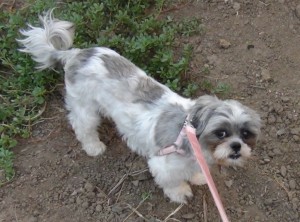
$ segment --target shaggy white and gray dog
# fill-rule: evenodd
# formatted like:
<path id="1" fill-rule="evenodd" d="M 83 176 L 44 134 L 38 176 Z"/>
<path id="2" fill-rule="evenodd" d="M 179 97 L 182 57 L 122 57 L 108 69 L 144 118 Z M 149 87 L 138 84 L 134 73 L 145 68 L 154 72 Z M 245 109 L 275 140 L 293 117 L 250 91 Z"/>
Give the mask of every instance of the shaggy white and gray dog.
<path id="1" fill-rule="evenodd" d="M 173 144 L 182 128 L 187 116 L 191 116 L 191 122 L 196 129 L 197 136 L 208 164 L 241 165 L 251 154 L 251 149 L 255 146 L 257 138 L 260 132 L 260 118 L 256 112 L 234 100 L 228 100 L 222 101 L 212 96 L 202 96 L 195 100 L 184 98 L 172 91 L 149 76 L 142 70 L 113 50 L 103 47 L 99 47 L 84 49 L 72 48 L 74 32 L 74 26 L 71 22 L 63 21 L 53 18 L 52 13 L 49 12 L 40 17 L 43 27 L 34 27 L 29 25 L 29 29 L 20 31 L 26 38 L 18 41 L 24 46 L 21 51 L 31 54 L 33 58 L 38 64 L 38 69 L 44 69 L 54 67 L 58 62 L 63 65 L 65 73 L 66 97 L 66 106 L 69 111 L 68 117 L 77 137 L 86 153 L 91 156 L 96 156 L 103 153 L 107 147 L 99 139 L 97 128 L 100 126 L 102 117 L 107 117 L 113 120 L 119 132 L 131 150 L 147 158 L 150 171 L 158 184 L 172 201 L 184 203 L 187 197 L 192 197 L 192 192 L 188 182 L 199 185 L 204 184 L 204 179 L 194 157 L 188 140 L 185 136 L 179 149 L 185 153 L 175 152 L 164 155 L 160 153 L 162 149 Z"/>

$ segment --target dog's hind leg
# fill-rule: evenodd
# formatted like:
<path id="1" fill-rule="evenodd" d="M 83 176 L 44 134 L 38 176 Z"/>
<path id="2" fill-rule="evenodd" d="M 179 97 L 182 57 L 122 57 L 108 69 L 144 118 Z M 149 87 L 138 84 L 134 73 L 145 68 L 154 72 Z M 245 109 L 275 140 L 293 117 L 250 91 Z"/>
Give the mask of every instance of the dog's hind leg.
<path id="1" fill-rule="evenodd" d="M 96 156 L 103 153 L 106 149 L 106 145 L 100 141 L 97 129 L 101 121 L 101 117 L 98 109 L 90 104 L 80 104 L 80 101 L 76 100 L 76 102 L 69 98 L 66 99 L 67 107 L 70 112 L 68 116 L 70 122 L 75 132 L 77 138 L 81 143 L 83 148 L 89 156 Z"/>

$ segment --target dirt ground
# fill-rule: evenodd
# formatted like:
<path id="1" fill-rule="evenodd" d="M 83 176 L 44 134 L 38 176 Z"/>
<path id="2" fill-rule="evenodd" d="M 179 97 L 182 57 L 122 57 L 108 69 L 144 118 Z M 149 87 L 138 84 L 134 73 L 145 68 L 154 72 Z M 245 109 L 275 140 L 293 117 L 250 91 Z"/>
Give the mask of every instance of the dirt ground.
<path id="1" fill-rule="evenodd" d="M 245 0 L 224 2 L 224 0 L 201 0 L 182 5 L 171 12 L 178 19 L 189 17 L 200 17 L 205 28 L 205 33 L 195 37 L 183 39 L 193 45 L 195 52 L 191 68 L 191 74 L 195 81 L 200 82 L 206 79 L 231 85 L 231 93 L 225 97 L 239 100 L 259 112 L 264 122 L 261 139 L 253 153 L 254 157 L 244 168 L 212 169 L 214 177 L 228 215 L 231 221 L 273 221 L 300 221 L 300 161 L 299 157 L 300 147 L 300 101 L 300 5 L 298 0 Z M 96 158 L 88 157 L 81 149 L 66 119 L 62 94 L 58 90 L 47 103 L 47 110 L 40 122 L 33 127 L 33 136 L 29 140 L 21 141 L 14 151 L 16 155 L 15 163 L 16 175 L 13 181 L 0 189 L 0 222 L 31 222 L 44 221 L 48 222 L 119 221 L 220 221 L 217 210 L 207 186 L 193 187 L 194 197 L 187 205 L 180 206 L 170 202 L 164 196 L 162 190 L 157 187 L 148 172 L 145 160 L 129 151 L 116 133 L 112 123 L 107 122 L 101 127 L 99 135 L 108 147 L 104 155 Z M 209 67 L 210 73 L 200 72 L 205 67 Z M 223 45 L 221 38 L 228 44 Z M 199 90 L 198 95 L 204 94 Z"/>

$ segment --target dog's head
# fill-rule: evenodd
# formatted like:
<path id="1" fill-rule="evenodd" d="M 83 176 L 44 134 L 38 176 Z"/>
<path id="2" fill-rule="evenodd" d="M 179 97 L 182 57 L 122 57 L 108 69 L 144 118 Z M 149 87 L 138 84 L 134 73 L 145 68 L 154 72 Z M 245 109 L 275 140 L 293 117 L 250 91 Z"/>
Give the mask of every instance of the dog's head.
<path id="1" fill-rule="evenodd" d="M 259 115 L 253 110 L 234 100 L 227 100 L 223 101 L 211 96 L 203 96 L 198 99 L 197 100 L 190 113 L 192 118 L 192 123 L 196 130 L 197 137 L 205 152 L 209 152 L 216 163 L 224 165 L 243 165 L 246 159 L 251 156 L 251 151 L 255 146 L 260 133 L 261 121 Z"/>

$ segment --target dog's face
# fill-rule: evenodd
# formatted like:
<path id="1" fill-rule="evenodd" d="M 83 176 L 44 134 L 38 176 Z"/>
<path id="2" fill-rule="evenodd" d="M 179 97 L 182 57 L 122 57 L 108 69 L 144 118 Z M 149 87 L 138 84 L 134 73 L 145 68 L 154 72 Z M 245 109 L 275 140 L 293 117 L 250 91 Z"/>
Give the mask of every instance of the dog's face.
<path id="1" fill-rule="evenodd" d="M 204 149 L 210 153 L 215 162 L 222 165 L 237 165 L 242 166 L 245 160 L 251 156 L 251 150 L 255 147 L 260 131 L 261 123 L 259 115 L 256 112 L 234 100 L 228 100 L 222 101 L 210 96 L 199 97 L 194 107 L 192 113 L 193 117 L 192 122 L 195 127 L 198 138 Z"/>

